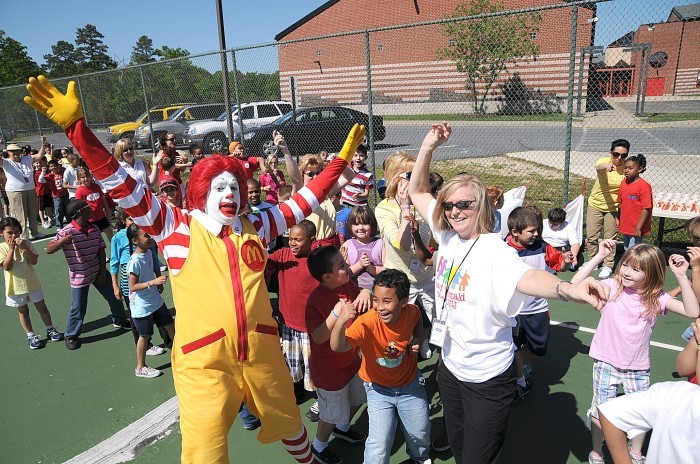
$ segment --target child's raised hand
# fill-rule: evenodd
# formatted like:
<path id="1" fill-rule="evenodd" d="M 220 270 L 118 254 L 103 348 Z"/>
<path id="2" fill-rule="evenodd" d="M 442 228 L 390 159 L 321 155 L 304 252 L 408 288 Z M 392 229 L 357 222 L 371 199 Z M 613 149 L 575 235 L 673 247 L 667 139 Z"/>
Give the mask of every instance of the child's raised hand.
<path id="1" fill-rule="evenodd" d="M 430 149 L 434 149 L 449 140 L 452 131 L 451 126 L 448 122 L 445 122 L 441 124 L 433 124 L 430 130 L 422 142 L 422 146 Z"/>
<path id="2" fill-rule="evenodd" d="M 163 285 L 165 284 L 167 280 L 167 276 L 162 275 L 158 277 L 157 277 L 151 281 L 153 286 L 153 284 L 158 285 Z"/>
<path id="3" fill-rule="evenodd" d="M 344 319 L 346 321 L 352 320 L 356 318 L 358 312 L 352 302 L 346 301 L 342 305 L 340 314 Z"/>
<path id="4" fill-rule="evenodd" d="M 689 263 L 692 268 L 696 270 L 700 267 L 700 247 L 692 246 L 687 248 L 689 259 Z"/>
<path id="5" fill-rule="evenodd" d="M 679 276 L 685 275 L 685 274 L 689 267 L 689 264 L 683 256 L 678 254 L 674 254 L 669 257 L 669 266 L 674 275 Z"/>
<path id="6" fill-rule="evenodd" d="M 610 239 L 606 239 L 599 243 L 598 255 L 604 258 L 608 256 L 616 250 L 617 244 L 616 240 Z"/>

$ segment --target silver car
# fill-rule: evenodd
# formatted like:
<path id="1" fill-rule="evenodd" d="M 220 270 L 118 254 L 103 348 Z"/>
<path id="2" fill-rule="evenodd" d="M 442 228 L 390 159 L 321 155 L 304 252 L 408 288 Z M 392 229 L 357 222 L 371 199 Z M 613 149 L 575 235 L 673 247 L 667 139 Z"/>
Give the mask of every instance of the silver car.
<path id="1" fill-rule="evenodd" d="M 229 141 L 227 135 L 227 113 L 225 112 L 213 120 L 189 124 L 183 135 L 185 145 L 195 143 L 203 147 L 205 153 L 217 152 L 222 153 L 226 152 Z M 242 119 L 244 129 L 265 125 L 274 121 L 291 110 L 292 106 L 289 102 L 281 101 L 261 101 L 242 104 L 240 118 L 237 106 L 232 112 L 234 134 L 240 134 L 240 120 Z"/>
<path id="2" fill-rule="evenodd" d="M 140 148 L 151 147 L 151 140 L 153 140 L 156 149 L 160 149 L 159 139 L 161 135 L 171 133 L 175 135 L 177 145 L 181 146 L 186 144 L 183 139 L 183 134 L 189 125 L 194 122 L 211 120 L 222 114 L 225 110 L 225 105 L 222 103 L 213 103 L 209 104 L 186 105 L 175 112 L 166 120 L 152 124 L 152 135 L 151 132 L 151 126 L 145 124 L 138 127 L 134 136 L 134 143 Z"/>

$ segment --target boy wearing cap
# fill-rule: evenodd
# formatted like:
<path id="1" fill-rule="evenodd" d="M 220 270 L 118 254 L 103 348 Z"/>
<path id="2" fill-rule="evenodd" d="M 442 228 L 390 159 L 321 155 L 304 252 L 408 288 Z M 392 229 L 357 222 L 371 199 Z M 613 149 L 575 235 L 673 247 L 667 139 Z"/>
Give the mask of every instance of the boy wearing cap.
<path id="1" fill-rule="evenodd" d="M 86 202 L 81 200 L 73 200 L 66 206 L 66 215 L 72 222 L 57 232 L 55 237 L 51 240 L 46 249 L 47 254 L 53 254 L 59 249 L 63 249 L 68 265 L 72 299 L 70 309 L 68 313 L 65 336 L 66 347 L 70 350 L 80 349 L 80 342 L 79 338 L 87 308 L 89 286 L 94 285 L 108 303 L 112 315 L 113 327 L 130 331 L 130 325 L 121 302 L 115 298 L 111 283 L 111 279 L 107 279 L 105 265 L 106 261 L 105 246 L 100 230 L 88 221 L 92 216 L 92 210 Z"/>

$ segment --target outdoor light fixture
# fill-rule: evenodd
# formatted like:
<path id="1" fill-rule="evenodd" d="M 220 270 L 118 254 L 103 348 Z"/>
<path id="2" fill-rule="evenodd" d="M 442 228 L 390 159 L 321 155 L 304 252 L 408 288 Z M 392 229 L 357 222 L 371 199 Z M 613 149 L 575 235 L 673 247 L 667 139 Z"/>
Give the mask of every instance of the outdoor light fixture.
<path id="1" fill-rule="evenodd" d="M 320 73 L 323 74 L 322 66 L 319 60 L 315 60 L 314 63 L 316 63 L 318 65 Z"/>

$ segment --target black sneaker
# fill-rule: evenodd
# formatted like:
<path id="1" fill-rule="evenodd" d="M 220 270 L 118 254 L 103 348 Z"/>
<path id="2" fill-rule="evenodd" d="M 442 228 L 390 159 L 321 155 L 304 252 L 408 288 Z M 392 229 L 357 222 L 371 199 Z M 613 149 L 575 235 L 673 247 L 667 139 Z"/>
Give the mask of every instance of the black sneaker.
<path id="1" fill-rule="evenodd" d="M 519 401 L 524 400 L 525 396 L 530 392 L 530 386 L 526 385 L 527 386 L 523 387 L 519 384 L 516 384 L 515 398 L 515 402 Z"/>
<path id="2" fill-rule="evenodd" d="M 431 449 L 437 452 L 441 452 L 446 451 L 450 449 L 450 445 L 448 441 L 448 436 L 445 434 L 431 442 Z"/>
<path id="3" fill-rule="evenodd" d="M 335 426 L 332 434 L 337 438 L 344 440 L 350 443 L 360 443 L 366 440 L 366 435 L 355 431 L 351 428 L 344 432 L 340 430 Z"/>
<path id="4" fill-rule="evenodd" d="M 312 444 L 311 449 L 313 455 L 316 461 L 321 464 L 342 464 L 343 460 L 338 456 L 331 451 L 328 446 L 321 452 L 317 451 Z"/>
<path id="5" fill-rule="evenodd" d="M 316 400 L 305 414 L 306 417 L 309 421 L 314 422 L 318 422 L 319 418 L 319 412 L 318 403 Z"/>
<path id="6" fill-rule="evenodd" d="M 78 338 L 65 338 L 65 344 L 67 349 L 70 350 L 76 350 L 80 348 L 81 344 Z"/>
<path id="7" fill-rule="evenodd" d="M 131 325 L 129 320 L 124 321 L 126 322 L 118 323 L 115 322 L 112 324 L 114 328 L 115 328 L 123 330 L 131 330 Z"/>

